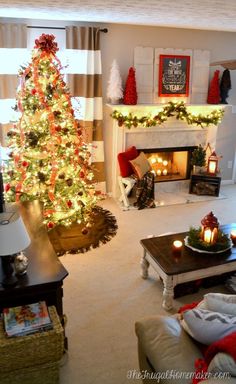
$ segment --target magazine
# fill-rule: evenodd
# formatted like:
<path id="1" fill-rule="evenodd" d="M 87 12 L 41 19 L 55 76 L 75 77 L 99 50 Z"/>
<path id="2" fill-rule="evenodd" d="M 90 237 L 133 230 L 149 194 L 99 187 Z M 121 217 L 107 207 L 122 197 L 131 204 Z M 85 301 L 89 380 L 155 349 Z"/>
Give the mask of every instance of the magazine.
<path id="1" fill-rule="evenodd" d="M 7 337 L 18 336 L 22 336 L 41 331 L 43 331 L 54 328 L 51 321 L 47 306 L 45 301 L 41 301 L 36 303 L 3 309 L 3 317 L 5 330 Z"/>

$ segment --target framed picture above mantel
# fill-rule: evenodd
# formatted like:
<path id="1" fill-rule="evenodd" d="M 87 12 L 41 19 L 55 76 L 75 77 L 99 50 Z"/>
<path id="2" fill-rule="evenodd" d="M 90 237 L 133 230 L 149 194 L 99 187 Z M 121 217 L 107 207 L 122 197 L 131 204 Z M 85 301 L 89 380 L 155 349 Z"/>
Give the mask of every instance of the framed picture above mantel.
<path id="1" fill-rule="evenodd" d="M 190 63 L 190 56 L 178 55 L 160 55 L 159 72 L 159 82 L 158 95 L 161 97 L 187 97 L 189 94 L 189 85 Z"/>

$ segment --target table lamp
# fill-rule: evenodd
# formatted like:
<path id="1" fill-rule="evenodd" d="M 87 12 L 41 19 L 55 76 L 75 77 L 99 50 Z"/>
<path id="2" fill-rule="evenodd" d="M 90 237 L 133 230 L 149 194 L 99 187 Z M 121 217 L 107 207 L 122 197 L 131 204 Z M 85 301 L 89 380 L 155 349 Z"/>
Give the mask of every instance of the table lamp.
<path id="1" fill-rule="evenodd" d="M 20 252 L 29 246 L 30 242 L 30 238 L 24 224 L 22 219 L 17 212 L 5 212 L 0 214 L 0 254 L 2 263 L 3 279 L 2 284 L 4 287 L 8 287 L 16 285 L 18 280 L 13 273 L 14 270 L 12 265 L 13 257 Z"/>

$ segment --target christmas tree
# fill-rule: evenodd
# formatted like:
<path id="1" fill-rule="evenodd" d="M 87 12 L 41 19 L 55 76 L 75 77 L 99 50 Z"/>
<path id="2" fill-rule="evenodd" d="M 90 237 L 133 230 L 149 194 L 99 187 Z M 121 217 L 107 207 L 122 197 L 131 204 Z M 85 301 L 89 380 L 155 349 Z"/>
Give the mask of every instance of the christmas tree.
<path id="1" fill-rule="evenodd" d="M 137 103 L 137 92 L 136 87 L 135 70 L 132 66 L 131 68 L 130 66 L 128 76 L 126 82 L 124 94 L 124 104 L 129 105 L 136 105 Z"/>
<path id="2" fill-rule="evenodd" d="M 107 94 L 108 99 L 114 104 L 119 102 L 119 100 L 123 97 L 123 93 L 122 82 L 120 74 L 119 67 L 116 60 L 113 60 L 110 72 L 110 75 L 108 83 Z"/>
<path id="3" fill-rule="evenodd" d="M 90 154 L 88 146 L 82 139 L 83 133 L 78 120 L 75 118 L 69 91 L 64 81 L 61 72 L 62 68 L 59 60 L 56 55 L 58 48 L 53 35 L 42 34 L 35 42 L 35 46 L 32 52 L 31 64 L 19 70 L 20 84 L 16 96 L 17 103 L 16 107 L 19 111 L 21 116 L 19 120 L 12 128 L 8 134 L 9 138 L 10 158 L 4 171 L 5 197 L 7 202 L 29 201 L 38 200 L 42 203 L 44 222 L 49 230 L 58 224 L 69 226 L 72 222 L 83 223 L 88 227 L 92 225 L 91 213 L 97 202 L 98 198 L 93 181 L 93 174 L 90 164 Z"/>
<path id="4" fill-rule="evenodd" d="M 211 80 L 208 92 L 207 103 L 210 104 L 218 104 L 220 101 L 220 94 L 219 79 L 219 75 L 220 71 L 218 70 L 217 69 L 214 73 L 212 80 Z"/>

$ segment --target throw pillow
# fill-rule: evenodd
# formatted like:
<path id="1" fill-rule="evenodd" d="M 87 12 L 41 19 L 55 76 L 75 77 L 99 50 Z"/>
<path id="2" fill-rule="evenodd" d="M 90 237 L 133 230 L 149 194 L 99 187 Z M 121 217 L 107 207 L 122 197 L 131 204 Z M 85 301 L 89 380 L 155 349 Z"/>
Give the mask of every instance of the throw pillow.
<path id="1" fill-rule="evenodd" d="M 205 295 L 204 296 L 204 301 L 206 301 L 207 309 L 211 310 L 211 311 L 223 313 L 232 315 L 236 316 L 236 295 L 232 295 L 217 293 L 210 293 Z"/>
<path id="2" fill-rule="evenodd" d="M 235 362 L 233 357 L 228 354 L 220 352 L 221 353 L 217 353 L 211 361 L 208 367 L 208 372 L 214 373 L 219 372 L 226 372 L 233 376 L 236 376 L 236 362 Z"/>
<path id="3" fill-rule="evenodd" d="M 218 340 L 233 332 L 236 332 L 236 317 L 231 315 L 224 314 L 203 309 L 198 309 L 194 308 L 194 309 L 187 311 L 183 312 L 183 320 L 180 321 L 183 327 L 190 335 L 192 337 L 199 342 L 206 345 L 209 345 Z M 184 327 L 186 323 L 187 327 Z"/>
<path id="4" fill-rule="evenodd" d="M 148 171 L 152 170 L 151 169 L 151 166 L 147 158 L 143 152 L 141 152 L 138 157 L 137 157 L 133 160 L 130 161 L 134 171 L 140 180 Z"/>
<path id="5" fill-rule="evenodd" d="M 134 159 L 139 156 L 137 155 L 139 154 L 138 151 L 135 146 L 131 146 L 133 147 L 130 147 L 124 152 L 119 153 L 117 159 L 118 157 L 118 161 L 120 169 L 120 175 L 123 177 L 128 177 L 132 174 L 134 173 L 132 166 L 129 161 Z"/>

